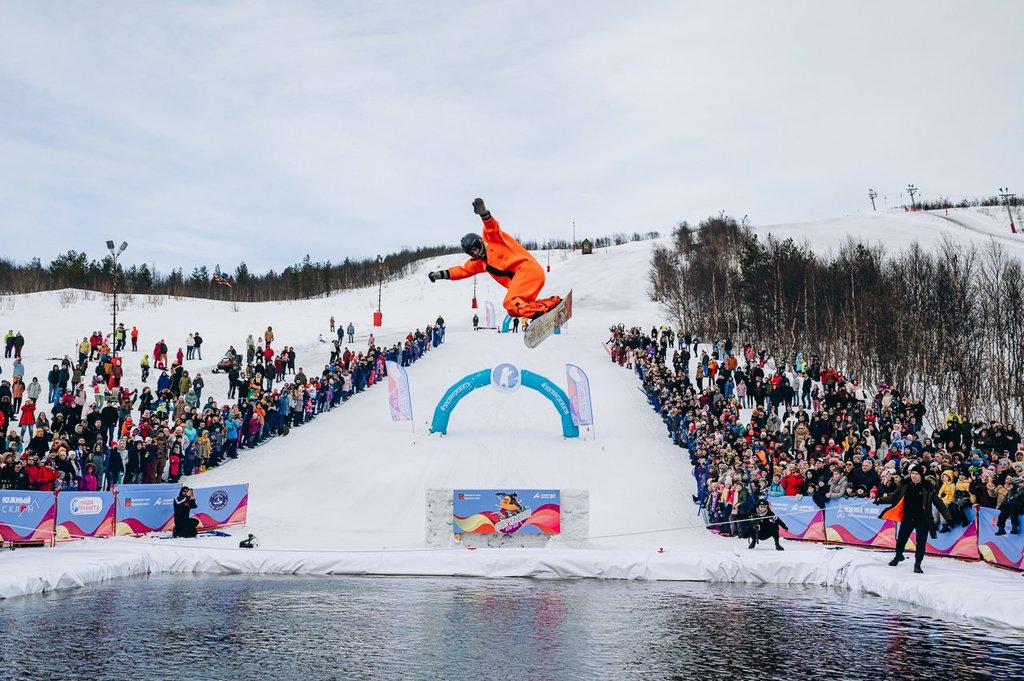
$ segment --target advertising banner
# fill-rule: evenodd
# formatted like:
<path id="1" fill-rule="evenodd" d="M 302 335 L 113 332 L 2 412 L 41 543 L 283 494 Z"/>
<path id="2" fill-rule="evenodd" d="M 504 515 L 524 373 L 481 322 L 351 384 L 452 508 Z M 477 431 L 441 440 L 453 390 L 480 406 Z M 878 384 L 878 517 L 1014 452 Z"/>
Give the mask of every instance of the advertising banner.
<path id="1" fill-rule="evenodd" d="M 173 527 L 173 501 L 178 494 L 181 486 L 177 484 L 125 484 L 116 487 L 116 535 L 137 534 L 160 531 L 170 531 Z"/>
<path id="2" fill-rule="evenodd" d="M 6 542 L 33 542 L 40 541 L 51 542 L 55 528 L 56 505 L 54 492 L 10 490 L 0 490 L 0 539 Z"/>
<path id="3" fill-rule="evenodd" d="M 198 508 L 192 511 L 192 517 L 200 520 L 199 529 L 205 530 L 234 525 L 245 524 L 247 515 L 248 493 L 248 484 L 213 487 L 193 488 Z"/>
<path id="4" fill-rule="evenodd" d="M 560 534 L 560 490 L 494 490 L 453 490 L 453 532 L 457 534 L 463 533 L 502 534 Z"/>
<path id="5" fill-rule="evenodd" d="M 1024 570 L 1024 534 L 1010 535 L 1011 523 L 1007 521 L 1007 534 L 1002 536 L 996 536 L 998 511 L 990 508 L 978 508 L 979 513 L 977 525 L 978 529 L 978 546 L 981 558 L 987 562 L 1016 570 Z"/>
<path id="6" fill-rule="evenodd" d="M 487 328 L 496 328 L 496 318 L 494 304 L 490 301 L 485 301 L 485 315 L 484 326 Z"/>
<path id="7" fill-rule="evenodd" d="M 413 421 L 411 398 L 411 394 L 408 375 L 404 367 L 394 361 L 387 361 L 386 366 L 389 390 L 388 395 L 388 400 L 392 421 Z"/>
<path id="8" fill-rule="evenodd" d="M 895 549 L 896 526 L 894 522 L 877 518 L 884 507 L 876 505 L 868 499 L 851 498 L 831 501 L 827 504 L 824 517 L 826 538 L 828 542 L 889 549 Z"/>
<path id="9" fill-rule="evenodd" d="M 965 513 L 970 523 L 966 528 L 958 526 L 946 533 L 938 532 L 935 538 L 929 538 L 926 545 L 926 554 L 954 557 L 971 560 L 976 560 L 980 559 L 978 544 L 978 532 L 975 520 L 976 513 L 973 507 L 966 507 Z M 908 546 L 914 544 L 912 539 Z"/>
<path id="10" fill-rule="evenodd" d="M 788 539 L 822 541 L 825 535 L 824 530 L 823 511 L 817 507 L 810 497 L 801 497 L 783 496 L 783 497 L 769 497 L 770 509 L 788 526 L 788 530 L 780 528 L 780 537 Z"/>
<path id="11" fill-rule="evenodd" d="M 898 526 L 894 522 L 878 518 L 879 513 L 886 507 L 877 505 L 866 499 L 842 499 L 828 502 L 825 513 L 826 536 L 829 542 L 888 549 L 895 549 Z M 975 512 L 969 508 L 965 511 L 972 522 L 966 527 L 957 527 L 946 533 L 937 533 L 935 538 L 927 538 L 926 553 L 972 560 L 976 560 L 980 557 L 977 546 L 977 530 L 973 521 Z M 916 533 L 911 536 L 905 551 L 909 554 L 915 550 Z"/>
<path id="12" fill-rule="evenodd" d="M 112 492 L 82 492 L 64 491 L 57 494 L 56 505 L 56 541 L 63 541 L 88 537 L 106 537 L 113 536 L 115 531 L 115 498 Z"/>
<path id="13" fill-rule="evenodd" d="M 577 366 L 570 364 L 566 364 L 566 369 L 568 393 L 574 425 L 593 425 L 594 423 L 589 380 L 585 372 Z"/>

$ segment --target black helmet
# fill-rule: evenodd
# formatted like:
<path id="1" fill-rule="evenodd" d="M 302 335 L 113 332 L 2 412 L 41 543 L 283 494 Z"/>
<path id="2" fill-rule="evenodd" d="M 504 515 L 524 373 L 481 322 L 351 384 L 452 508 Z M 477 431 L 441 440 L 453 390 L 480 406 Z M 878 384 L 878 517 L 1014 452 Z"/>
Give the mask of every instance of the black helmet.
<path id="1" fill-rule="evenodd" d="M 461 246 L 465 253 L 476 259 L 482 259 L 485 255 L 485 247 L 481 236 L 475 233 L 468 233 L 461 239 Z"/>

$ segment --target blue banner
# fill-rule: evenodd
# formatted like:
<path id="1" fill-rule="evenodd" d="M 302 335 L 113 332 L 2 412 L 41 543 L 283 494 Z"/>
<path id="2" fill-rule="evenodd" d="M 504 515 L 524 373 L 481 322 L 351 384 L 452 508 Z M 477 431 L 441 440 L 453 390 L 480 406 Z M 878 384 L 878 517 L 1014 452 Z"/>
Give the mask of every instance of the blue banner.
<path id="1" fill-rule="evenodd" d="M 248 484 L 231 485 L 197 488 L 193 488 L 197 504 L 197 508 L 192 512 L 192 517 L 199 519 L 201 529 L 209 529 L 232 525 L 245 524 L 247 515 L 248 493 Z"/>
<path id="2" fill-rule="evenodd" d="M 43 541 L 50 543 L 54 537 L 56 509 L 55 494 L 51 492 L 11 490 L 0 490 L 0 539 L 7 542 L 32 542 Z"/>
<path id="3" fill-rule="evenodd" d="M 117 535 L 132 534 L 142 534 L 150 532 L 170 530 L 173 526 L 173 502 L 182 487 L 178 484 L 125 484 L 116 487 L 116 531 Z"/>
<path id="4" fill-rule="evenodd" d="M 999 510 L 987 508 L 978 508 L 978 547 L 982 559 L 990 563 L 1018 570 L 1024 570 L 1024 534 L 1008 534 L 997 536 Z M 1012 522 L 1008 520 L 1003 527 L 1008 533 L 1012 526 Z"/>
<path id="5" fill-rule="evenodd" d="M 89 537 L 107 537 L 114 535 L 115 503 L 115 495 L 110 492 L 82 492 L 62 491 L 57 495 L 56 510 L 56 540 L 61 541 Z"/>

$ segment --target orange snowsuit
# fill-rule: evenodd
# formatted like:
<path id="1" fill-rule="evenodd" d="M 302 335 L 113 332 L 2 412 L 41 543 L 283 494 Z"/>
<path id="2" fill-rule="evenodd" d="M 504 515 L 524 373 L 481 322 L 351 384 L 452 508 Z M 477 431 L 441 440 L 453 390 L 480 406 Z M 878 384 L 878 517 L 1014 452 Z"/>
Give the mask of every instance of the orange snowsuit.
<path id="1" fill-rule="evenodd" d="M 560 301 L 559 297 L 536 300 L 545 282 L 545 270 L 528 251 L 510 235 L 501 230 L 499 222 L 493 217 L 483 221 L 484 228 L 482 236 L 485 246 L 485 259 L 470 259 L 462 266 L 450 267 L 448 271 L 450 280 L 459 280 L 487 272 L 508 291 L 502 304 L 510 316 L 531 318 L 552 308 Z"/>

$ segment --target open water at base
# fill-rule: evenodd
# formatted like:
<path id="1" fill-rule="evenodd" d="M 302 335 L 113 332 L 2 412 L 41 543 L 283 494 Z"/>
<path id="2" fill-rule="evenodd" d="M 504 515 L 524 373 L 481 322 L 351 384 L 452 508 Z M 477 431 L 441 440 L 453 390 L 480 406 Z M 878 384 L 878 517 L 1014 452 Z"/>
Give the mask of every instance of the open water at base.
<path id="1" fill-rule="evenodd" d="M 114 679 L 724 679 L 763 679 L 1024 678 L 1024 639 L 1018 631 L 995 628 L 874 598 L 818 588 L 583 580 L 569 581 L 509 579 L 161 575 L 107 582 L 75 590 L 0 602 L 0 677 L 20 679 L 63 678 Z"/>

